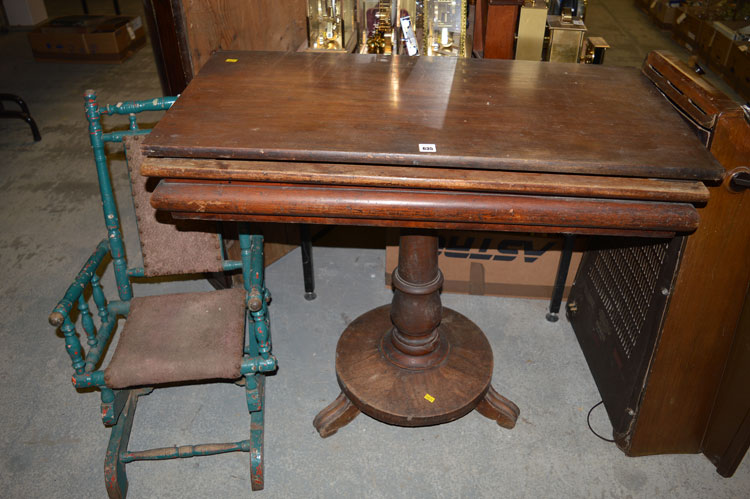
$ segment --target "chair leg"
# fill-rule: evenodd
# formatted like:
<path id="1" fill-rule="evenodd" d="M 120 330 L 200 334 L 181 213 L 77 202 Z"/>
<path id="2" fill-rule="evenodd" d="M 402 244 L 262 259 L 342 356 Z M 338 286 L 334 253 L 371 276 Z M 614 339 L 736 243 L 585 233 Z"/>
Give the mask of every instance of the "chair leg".
<path id="1" fill-rule="evenodd" d="M 264 409 L 265 375 L 258 373 L 245 375 L 246 402 L 251 416 L 250 441 L 250 462 L 251 488 L 255 491 L 264 489 L 264 470 L 263 451 L 264 429 Z M 263 236 L 250 236 L 248 224 L 239 224 L 239 239 L 242 250 L 243 270 L 243 282 L 249 296 L 259 290 L 262 297 L 268 296 L 264 284 L 263 247 Z M 259 308 L 248 305 L 253 325 L 245 352 L 251 358 L 261 355 L 266 356 L 270 353 L 270 344 L 268 326 L 267 301 L 263 298 Z"/>
<path id="2" fill-rule="evenodd" d="M 251 413 L 251 444 L 250 457 L 251 479 L 251 487 L 253 491 L 263 490 L 264 486 L 264 466 L 263 455 L 264 433 L 264 400 L 265 376 L 261 374 L 256 375 L 258 397 L 260 401 L 260 409 Z"/>
<path id="3" fill-rule="evenodd" d="M 108 496 L 112 499 L 125 499 L 128 487 L 125 465 L 121 460 L 122 453 L 126 452 L 132 427 L 138 396 L 142 394 L 140 390 L 129 390 L 128 396 L 125 405 L 116 425 L 112 427 L 110 438 L 105 458 L 104 468 L 105 480 Z"/>
<path id="4" fill-rule="evenodd" d="M 129 390 L 122 390 L 114 391 L 108 388 L 102 387 L 101 392 L 102 397 L 101 412 L 103 424 L 107 427 L 113 427 L 117 422 L 124 409 L 129 396 Z"/>

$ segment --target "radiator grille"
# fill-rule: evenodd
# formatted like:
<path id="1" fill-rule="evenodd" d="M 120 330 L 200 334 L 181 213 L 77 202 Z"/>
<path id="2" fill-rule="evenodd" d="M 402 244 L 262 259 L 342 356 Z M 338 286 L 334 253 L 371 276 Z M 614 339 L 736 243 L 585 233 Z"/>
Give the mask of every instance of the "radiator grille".
<path id="1" fill-rule="evenodd" d="M 623 354 L 629 360 L 642 333 L 661 267 L 667 254 L 668 242 L 654 244 L 609 248 L 597 251 L 593 265 L 588 267 L 588 277 L 603 307 L 603 319 L 608 322 L 606 330 L 613 331 Z"/>

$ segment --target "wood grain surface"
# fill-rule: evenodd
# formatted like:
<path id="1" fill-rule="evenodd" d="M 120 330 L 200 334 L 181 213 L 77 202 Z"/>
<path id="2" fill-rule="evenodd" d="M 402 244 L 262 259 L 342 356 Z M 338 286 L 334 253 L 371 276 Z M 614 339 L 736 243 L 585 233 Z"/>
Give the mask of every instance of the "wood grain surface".
<path id="1" fill-rule="evenodd" d="M 747 388 L 750 381 L 750 292 L 745 299 L 742 314 L 739 321 L 732 349 L 727 363 L 706 434 L 703 441 L 703 453 L 717 465 L 717 471 L 724 476 L 731 476 L 747 451 L 750 426 L 750 397 L 747 397 Z"/>
<path id="2" fill-rule="evenodd" d="M 214 52 L 224 50 L 255 50 L 294 51 L 306 38 L 306 0 L 276 0 L 269 2 L 254 0 L 181 0 L 185 21 L 185 29 L 188 42 L 193 75 L 198 73 Z"/>
<path id="3" fill-rule="evenodd" d="M 147 177 L 288 183 L 323 185 L 339 185 L 396 188 L 437 189 L 521 194 L 559 195 L 619 199 L 630 199 L 702 203 L 708 201 L 708 190 L 702 182 L 578 175 L 544 174 L 539 173 L 396 166 L 383 166 L 348 164 L 298 163 L 263 161 L 146 157 L 140 172 Z"/>
<path id="4" fill-rule="evenodd" d="M 260 52 L 221 52 L 214 55 L 145 141 L 144 150 L 149 156 L 163 156 L 427 166 L 705 180 L 719 180 L 722 170 L 664 98 L 638 70 L 597 65 L 579 65 L 517 61 L 340 54 Z M 433 144 L 436 152 L 420 152 L 420 144 Z"/>
<path id="5" fill-rule="evenodd" d="M 487 222 L 453 222 L 422 220 L 418 221 L 390 220 L 386 219 L 333 217 L 258 215 L 208 213 L 186 212 L 173 212 L 173 218 L 181 220 L 205 220 L 235 222 L 239 221 L 256 222 L 291 223 L 299 223 L 325 225 L 344 225 L 382 227 L 474 231 L 511 232 L 521 232 L 541 234 L 564 234 L 625 236 L 655 238 L 671 238 L 677 234 L 673 231 L 659 231 L 624 229 L 613 227 L 578 227 L 551 225 L 539 225 L 507 224 Z"/>
<path id="6" fill-rule="evenodd" d="M 450 346 L 450 351 L 445 361 L 432 369 L 418 370 L 404 369 L 388 361 L 382 352 L 381 345 L 384 333 L 392 327 L 389 304 L 366 312 L 351 323 L 339 339 L 336 351 L 336 373 L 342 391 L 359 410 L 380 421 L 401 426 L 420 426 L 443 423 L 457 419 L 473 410 L 482 399 L 489 388 L 493 369 L 493 355 L 488 341 L 480 329 L 466 317 L 448 308 L 443 308 L 441 327 Z M 425 394 L 434 398 L 432 402 L 426 399 Z"/>
<path id="7" fill-rule="evenodd" d="M 299 222 L 308 217 L 362 219 L 392 220 L 407 226 L 410 221 L 488 223 L 498 224 L 575 227 L 612 229 L 616 228 L 622 231 L 665 231 L 690 232 L 698 226 L 698 218 L 695 208 L 689 204 L 577 198 L 421 190 L 349 187 L 313 186 L 286 184 L 201 182 L 172 180 L 160 181 L 151 198 L 152 207 L 165 211 L 216 214 L 282 217 L 300 217 Z"/>

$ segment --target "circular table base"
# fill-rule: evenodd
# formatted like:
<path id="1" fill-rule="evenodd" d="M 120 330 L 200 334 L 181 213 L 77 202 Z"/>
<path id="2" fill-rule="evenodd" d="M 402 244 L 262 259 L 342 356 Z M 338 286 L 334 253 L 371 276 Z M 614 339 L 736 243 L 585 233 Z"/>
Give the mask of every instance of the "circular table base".
<path id="1" fill-rule="evenodd" d="M 343 333 L 337 345 L 336 370 L 338 380 L 344 394 L 361 412 L 386 423 L 403 426 L 422 426 L 443 423 L 457 419 L 476 408 L 489 389 L 493 367 L 492 349 L 480 328 L 466 317 L 448 308 L 444 307 L 440 331 L 449 345 L 449 352 L 440 363 L 432 368 L 415 370 L 400 367 L 390 361 L 382 351 L 381 339 L 393 327 L 390 318 L 390 304 L 372 310 L 355 319 Z"/>

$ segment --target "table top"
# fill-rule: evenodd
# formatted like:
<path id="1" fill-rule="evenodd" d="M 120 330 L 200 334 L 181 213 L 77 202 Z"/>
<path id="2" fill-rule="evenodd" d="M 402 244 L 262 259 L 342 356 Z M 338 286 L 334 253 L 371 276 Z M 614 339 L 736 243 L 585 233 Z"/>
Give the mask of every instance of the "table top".
<path id="1" fill-rule="evenodd" d="M 222 52 L 214 55 L 144 142 L 144 152 L 149 156 L 434 167 L 695 180 L 719 180 L 723 170 L 667 101 L 637 69 L 593 65 L 494 60 L 314 53 Z"/>

